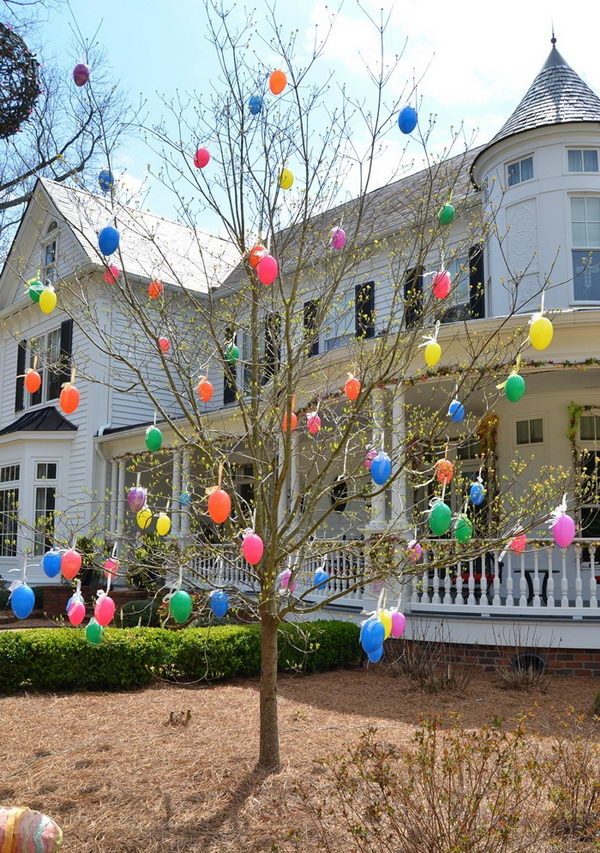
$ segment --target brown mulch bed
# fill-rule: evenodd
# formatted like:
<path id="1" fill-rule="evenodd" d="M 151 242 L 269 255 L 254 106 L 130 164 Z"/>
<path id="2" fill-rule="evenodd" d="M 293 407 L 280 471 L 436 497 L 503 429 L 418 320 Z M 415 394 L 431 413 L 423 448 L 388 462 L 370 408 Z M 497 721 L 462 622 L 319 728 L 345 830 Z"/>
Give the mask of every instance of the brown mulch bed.
<path id="1" fill-rule="evenodd" d="M 159 686 L 129 693 L 33 694 L 0 698 L 0 805 L 22 804 L 47 812 L 65 829 L 64 853 L 116 853 L 200 851 L 271 851 L 276 841 L 285 849 L 285 831 L 303 816 L 285 809 L 295 782 L 316 772 L 312 761 L 331 752 L 339 753 L 368 726 L 377 726 L 384 736 L 398 744 L 409 740 L 419 719 L 430 714 L 459 714 L 469 728 L 503 717 L 509 722 L 522 712 L 536 712 L 530 727 L 544 735 L 553 732 L 567 705 L 589 714 L 600 680 L 554 677 L 546 694 L 509 692 L 497 686 L 492 675 L 476 674 L 463 694 L 424 695 L 403 678 L 389 678 L 380 668 L 281 678 L 280 689 L 280 716 L 283 771 L 267 778 L 254 773 L 257 744 L 258 683 L 254 678 L 198 689 Z M 171 711 L 175 717 L 189 709 L 192 715 L 187 727 L 169 724 Z M 590 732 L 600 740 L 600 728 L 590 724 Z"/>

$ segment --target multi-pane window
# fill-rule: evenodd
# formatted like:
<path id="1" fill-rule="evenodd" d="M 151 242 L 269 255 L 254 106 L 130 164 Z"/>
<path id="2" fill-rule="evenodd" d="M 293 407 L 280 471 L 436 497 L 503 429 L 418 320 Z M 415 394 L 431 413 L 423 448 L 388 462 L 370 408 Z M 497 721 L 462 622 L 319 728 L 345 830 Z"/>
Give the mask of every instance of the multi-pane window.
<path id="1" fill-rule="evenodd" d="M 543 442 L 543 418 L 534 418 L 536 419 L 521 420 L 516 422 L 516 441 L 517 445 L 522 445 L 539 443 Z"/>
<path id="2" fill-rule="evenodd" d="M 61 332 L 60 327 L 40 337 L 28 340 L 29 367 L 36 368 L 42 379 L 41 388 L 34 394 L 29 394 L 29 405 L 35 405 L 57 399 L 60 393 L 61 385 L 64 380 L 64 374 L 60 369 L 61 347 Z"/>
<path id="3" fill-rule="evenodd" d="M 584 477 L 581 487 L 581 504 L 579 512 L 581 523 L 581 533 L 584 538 L 600 539 L 600 416 L 593 414 L 581 416 L 579 424 L 579 440 L 583 446 L 579 450 L 579 459 L 580 469 Z M 588 549 L 583 549 L 582 558 L 584 562 L 589 562 L 590 554 Z"/>
<path id="4" fill-rule="evenodd" d="M 15 557 L 17 552 L 19 493 L 20 465 L 8 465 L 0 468 L 0 557 Z"/>
<path id="5" fill-rule="evenodd" d="M 508 186 L 513 186 L 533 178 L 533 157 L 530 156 L 521 160 L 511 163 L 507 165 L 507 180 Z"/>
<path id="6" fill-rule="evenodd" d="M 37 463 L 36 470 L 34 525 L 35 530 L 34 537 L 34 554 L 40 555 L 53 546 L 55 521 L 56 485 L 50 485 L 51 481 L 57 478 L 57 463 Z"/>
<path id="7" fill-rule="evenodd" d="M 42 247 L 42 279 L 45 284 L 53 284 L 56 280 L 57 241 L 56 237 L 57 233 L 57 226 L 56 222 L 52 222 L 49 226 L 46 234 L 46 238 Z"/>
<path id="8" fill-rule="evenodd" d="M 338 294 L 333 299 L 329 310 L 325 328 L 325 350 L 327 351 L 344 345 L 353 339 L 355 330 L 355 296 L 354 291 L 349 289 Z"/>
<path id="9" fill-rule="evenodd" d="M 600 196 L 571 197 L 572 245 L 572 252 L 574 291 L 574 301 L 600 301 Z"/>
<path id="10" fill-rule="evenodd" d="M 450 274 L 452 282 L 452 288 L 451 297 L 456 304 L 464 304 L 469 303 L 470 299 L 469 286 L 469 261 L 467 256 L 463 256 L 458 258 L 454 258 L 448 265 L 448 271 Z"/>
<path id="11" fill-rule="evenodd" d="M 598 153 L 597 149 L 570 149 L 568 152 L 568 168 L 569 172 L 598 172 Z"/>

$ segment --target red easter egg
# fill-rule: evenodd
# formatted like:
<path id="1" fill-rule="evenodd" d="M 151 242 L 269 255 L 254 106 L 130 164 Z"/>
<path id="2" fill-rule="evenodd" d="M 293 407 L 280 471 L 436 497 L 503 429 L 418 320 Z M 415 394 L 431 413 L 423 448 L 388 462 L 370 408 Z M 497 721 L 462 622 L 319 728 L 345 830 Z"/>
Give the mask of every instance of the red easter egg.
<path id="1" fill-rule="evenodd" d="M 74 549 L 70 549 L 63 554 L 61 560 L 61 572 L 66 579 L 71 580 L 75 577 L 81 568 L 82 562 L 82 556 Z"/>
<path id="2" fill-rule="evenodd" d="M 109 595 L 103 595 L 98 600 L 94 609 L 94 616 L 96 620 L 102 627 L 106 627 L 113 619 L 116 607 L 114 600 Z"/>
<path id="3" fill-rule="evenodd" d="M 115 265 L 111 265 L 104 271 L 104 279 L 105 283 L 110 284 L 116 284 L 118 279 L 120 275 L 120 270 Z"/>
<path id="4" fill-rule="evenodd" d="M 149 285 L 148 289 L 149 297 L 152 299 L 158 299 L 163 294 L 164 288 L 163 284 L 157 280 L 153 280 Z"/>
<path id="5" fill-rule="evenodd" d="M 308 430 L 311 435 L 316 435 L 320 431 L 321 425 L 321 419 L 319 415 L 315 412 L 307 413 L 307 426 Z"/>
<path id="6" fill-rule="evenodd" d="M 66 414 L 71 414 L 75 412 L 79 405 L 80 401 L 80 392 L 75 386 L 68 382 L 61 391 L 59 397 L 59 404 L 62 410 Z"/>
<path id="7" fill-rule="evenodd" d="M 449 295 L 451 288 L 451 277 L 447 271 L 440 271 L 433 277 L 433 294 L 440 300 L 445 298 Z"/>
<path id="8" fill-rule="evenodd" d="M 344 389 L 345 393 L 349 400 L 356 401 L 360 393 L 361 388 L 361 384 L 359 380 L 354 377 L 349 377 L 345 384 Z"/>
<path id="9" fill-rule="evenodd" d="M 164 337 L 159 337 L 158 341 L 160 349 L 163 353 L 168 353 L 170 349 L 170 342 L 168 338 Z"/>
<path id="10" fill-rule="evenodd" d="M 260 244 L 256 244 L 250 251 L 249 256 L 249 261 L 252 267 L 255 268 L 257 267 L 261 259 L 267 254 L 267 250 L 264 246 Z"/>
<path id="11" fill-rule="evenodd" d="M 34 394 L 40 389 L 42 380 L 40 375 L 37 371 L 32 369 L 29 369 L 26 371 L 24 383 L 26 389 L 29 393 Z"/>
<path id="12" fill-rule="evenodd" d="M 105 577 L 115 577 L 118 571 L 119 565 L 118 560 L 111 558 L 107 558 L 104 563 L 104 573 Z"/>
<path id="13" fill-rule="evenodd" d="M 226 521 L 230 514 L 231 510 L 231 500 L 228 494 L 222 489 L 217 489 L 210 494 L 208 501 L 208 513 L 213 522 L 220 524 Z"/>
<path id="14" fill-rule="evenodd" d="M 210 159 L 210 154 L 207 149 L 201 147 L 197 149 L 197 150 L 194 156 L 194 165 L 198 168 L 202 169 L 207 165 Z"/>
<path id="15" fill-rule="evenodd" d="M 436 478 L 442 485 L 450 483 L 454 475 L 454 467 L 452 462 L 447 459 L 441 459 L 437 461 L 435 468 L 436 470 Z"/>
<path id="16" fill-rule="evenodd" d="M 527 539 L 524 533 L 520 533 L 511 540 L 509 546 L 512 551 L 517 554 L 522 554 L 526 547 L 527 543 Z"/>
<path id="17" fill-rule="evenodd" d="M 297 415 L 292 411 L 290 421 L 290 430 L 292 431 L 296 429 L 298 421 Z M 282 427 L 284 431 L 288 431 L 287 413 L 283 416 Z"/>
<path id="18" fill-rule="evenodd" d="M 209 402 L 212 398 L 214 389 L 212 384 L 206 377 L 202 377 L 198 384 L 197 391 L 198 395 L 203 402 Z"/>

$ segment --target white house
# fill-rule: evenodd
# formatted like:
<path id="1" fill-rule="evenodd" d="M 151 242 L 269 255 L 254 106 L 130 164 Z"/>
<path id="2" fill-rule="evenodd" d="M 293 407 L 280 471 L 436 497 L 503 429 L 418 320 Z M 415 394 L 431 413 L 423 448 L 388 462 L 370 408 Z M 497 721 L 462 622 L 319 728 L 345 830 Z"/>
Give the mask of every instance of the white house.
<path id="1" fill-rule="evenodd" d="M 456 280 L 453 306 L 443 317 L 438 339 L 449 355 L 460 350 L 466 322 L 475 331 L 497 328 L 500 319 L 513 313 L 506 328 L 525 327 L 543 289 L 546 310 L 555 311 L 553 343 L 523 366 L 528 392 L 516 406 L 501 398 L 486 422 L 486 439 L 494 442 L 497 477 L 506 473 L 516 452 L 535 454 L 532 470 L 550 463 L 573 467 L 576 450 L 591 475 L 596 476 L 600 429 L 600 101 L 552 45 L 549 57 L 511 117 L 488 144 L 452 160 L 456 197 L 466 199 L 448 240 L 448 265 Z M 144 433 L 154 414 L 147 395 L 123 385 L 120 393 L 102 384 L 121 370 L 59 310 L 45 318 L 23 290 L 23 283 L 39 268 L 45 281 L 87 276 L 86 292 L 68 296 L 80 300 L 82 311 L 101 312 L 107 333 L 127 336 L 131 331 L 114 312 L 95 249 L 97 228 L 108 221 L 99 198 L 41 179 L 25 213 L 0 278 L 0 301 L 2 377 L 0 428 L 0 577 L 28 552 L 42 553 L 45 536 L 35 532 L 36 520 L 56 510 L 56 529 L 79 535 L 105 524 L 107 539 L 121 541 L 127 534 L 129 521 L 124 496 L 135 477 L 127 462 L 143 448 Z M 454 576 L 426 566 L 403 590 L 403 606 L 410 614 L 408 635 L 434 634 L 443 623 L 446 637 L 457 643 L 493 645 L 526 624 L 534 627 L 542 644 L 589 650 L 590 670 L 600 675 L 599 589 L 600 502 L 580 509 L 578 537 L 570 548 L 560 551 L 545 537 L 521 554 L 489 552 L 484 559 L 466 561 Z M 153 238 L 141 245 L 124 241 L 128 274 L 143 286 L 158 276 L 178 299 L 176 282 L 185 276 L 202 300 L 216 279 L 224 280 L 221 251 L 215 246 L 215 269 L 207 270 L 189 228 L 145 213 L 133 212 L 137 228 Z M 333 584 L 360 562 L 360 544 L 349 545 L 401 517 L 412 484 L 398 480 L 389 494 L 378 495 L 351 531 L 340 514 L 326 536 L 340 539 L 326 557 Z M 367 336 L 379 334 L 397 288 L 379 269 L 375 254 L 355 273 L 349 294 L 367 301 L 375 319 Z M 404 439 L 404 406 L 416 402 L 429 381 L 417 363 L 398 392 L 381 391 L 373 405 L 392 413 L 391 445 Z M 190 534 L 190 513 L 178 500 L 193 476 L 188 451 L 176 449 L 168 459 L 169 496 L 179 511 L 173 515 L 173 535 L 184 538 Z M 315 357 L 330 351 L 343 372 L 356 318 L 342 310 L 338 324 L 329 325 L 313 343 Z M 65 357 L 62 373 L 44 375 L 41 392 L 33 396 L 24 391 L 21 375 L 40 349 Z M 55 408 L 61 382 L 68 378 L 70 356 L 83 367 L 82 404 L 70 419 Z M 416 174 L 378 192 L 379 232 L 393 233 L 398 220 L 386 217 L 386 199 L 409 194 L 422 177 Z M 371 610 L 379 590 L 367 587 L 339 598 L 330 612 L 357 620 L 363 609 Z M 219 376 L 209 417 L 224 424 L 231 420 L 236 404 L 225 379 Z M 452 244 L 466 243 L 472 219 L 487 222 L 485 245 L 475 243 L 465 254 L 452 256 Z M 477 474 L 481 465 L 476 435 L 472 445 L 457 449 L 463 473 Z M 423 290 L 422 269 L 406 271 L 404 292 Z M 301 464 L 291 469 L 289 502 L 301 489 Z M 471 400 L 470 407 L 484 419 L 486 409 L 484 397 Z M 19 526 L 8 509 L 17 498 L 23 523 Z M 104 519 L 104 495 L 117 495 Z M 32 582 L 46 580 L 37 568 L 28 571 Z M 243 565 L 228 569 L 237 580 L 244 578 Z M 132 344 L 132 354 L 143 361 L 143 351 Z M 462 494 L 449 495 L 458 509 Z M 241 465 L 239 487 L 247 486 Z M 182 318 L 186 300 L 178 301 Z M 157 396 L 168 391 L 156 385 Z"/>

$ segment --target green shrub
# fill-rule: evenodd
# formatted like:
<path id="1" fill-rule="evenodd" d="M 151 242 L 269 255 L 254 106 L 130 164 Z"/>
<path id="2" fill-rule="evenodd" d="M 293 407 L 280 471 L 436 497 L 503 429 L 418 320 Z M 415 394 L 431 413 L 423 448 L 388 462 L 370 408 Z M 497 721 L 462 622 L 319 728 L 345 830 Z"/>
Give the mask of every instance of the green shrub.
<path id="1" fill-rule="evenodd" d="M 260 670 L 260 625 L 238 626 L 229 625 L 206 628 L 187 628 L 179 631 L 157 628 L 106 629 L 102 646 L 92 646 L 86 641 L 83 629 L 63 628 L 5 632 L 0 635 L 0 693 L 21 689 L 109 689 L 130 688 L 148 683 L 158 676 L 188 681 L 203 679 L 211 680 L 259 674 Z M 316 671 L 344 665 L 360 659 L 359 630 L 355 624 L 325 621 L 283 625 L 280 634 L 279 665 L 280 670 Z"/>
<path id="2" fill-rule="evenodd" d="M 128 602 L 121 607 L 118 607 L 115 614 L 115 626 L 121 628 L 138 627 L 138 625 L 149 627 L 160 627 L 160 621 L 158 611 L 161 604 L 161 599 L 157 598 L 152 599 L 138 600 Z"/>
<path id="3" fill-rule="evenodd" d="M 8 589 L 4 588 L 0 588 L 0 610 L 5 610 L 8 606 L 8 601 L 10 593 L 9 593 Z"/>

